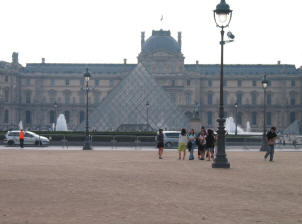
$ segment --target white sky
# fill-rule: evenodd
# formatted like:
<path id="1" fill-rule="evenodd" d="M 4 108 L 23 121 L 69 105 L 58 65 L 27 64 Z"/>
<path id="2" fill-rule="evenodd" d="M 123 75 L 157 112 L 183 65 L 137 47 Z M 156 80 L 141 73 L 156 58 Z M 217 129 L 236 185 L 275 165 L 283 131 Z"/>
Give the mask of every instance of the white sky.
<path id="1" fill-rule="evenodd" d="M 176 40 L 178 31 L 182 31 L 182 51 L 185 57 L 185 63 L 189 64 L 199 60 L 199 64 L 218 64 L 220 60 L 219 30 L 215 25 L 213 17 L 213 11 L 220 0 L 122 0 L 4 0 L 0 0 L 0 21 L 1 26 L 0 39 L 0 60 L 10 62 L 13 51 L 19 52 L 19 60 L 21 64 L 32 63 L 40 63 L 43 56 L 48 63 L 123 63 L 123 58 L 127 58 L 128 63 L 136 63 L 140 48 L 140 39 L 141 31 L 146 31 L 146 39 L 151 35 L 152 29 L 168 28 Z M 226 0 L 233 11 L 233 18 L 229 28 L 236 37 L 236 42 L 226 45 L 225 51 L 225 64 L 275 64 L 278 60 L 286 64 L 294 64 L 299 68 L 302 64 L 302 45 L 301 16 L 302 0 Z M 161 25 L 160 18 L 163 13 L 165 22 Z"/>

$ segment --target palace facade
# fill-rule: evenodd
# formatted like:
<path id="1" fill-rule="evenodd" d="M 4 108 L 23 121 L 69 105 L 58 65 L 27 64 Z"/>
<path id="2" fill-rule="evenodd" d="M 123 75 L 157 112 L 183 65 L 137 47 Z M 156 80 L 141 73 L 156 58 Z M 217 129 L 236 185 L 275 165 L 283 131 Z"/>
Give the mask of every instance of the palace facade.
<path id="1" fill-rule="evenodd" d="M 165 92 L 169 98 L 183 113 L 189 119 L 193 117 L 194 107 L 198 106 L 198 116 L 204 126 L 213 128 L 217 127 L 219 97 L 220 65 L 212 64 L 200 64 L 197 60 L 195 64 L 185 64 L 181 49 L 182 45 L 181 32 L 177 36 L 177 40 L 172 37 L 169 31 L 152 31 L 152 36 L 145 40 L 145 33 L 141 32 L 141 51 L 138 56 L 138 64 L 128 64 L 125 58 L 122 64 L 62 64 L 46 63 L 44 58 L 40 63 L 29 63 L 24 67 L 18 63 L 18 53 L 13 53 L 11 62 L 0 62 L 0 130 L 17 129 L 19 121 L 23 122 L 23 128 L 45 130 L 51 128 L 58 114 L 64 113 L 69 129 L 75 130 L 85 118 L 85 93 L 83 89 L 84 81 L 83 74 L 88 67 L 92 75 L 89 84 L 91 88 L 89 95 L 89 112 L 93 112 L 114 88 L 118 88 L 119 83 L 133 71 L 138 65 L 142 65 L 150 75 Z M 252 131 L 263 131 L 263 115 L 264 93 L 261 82 L 265 74 L 269 82 L 266 101 L 267 105 L 267 112 L 266 116 L 267 126 L 276 125 L 281 131 L 297 120 L 302 122 L 302 69 L 288 64 L 277 63 L 270 65 L 225 65 L 224 95 L 225 117 L 235 117 L 234 103 L 238 102 L 238 124 L 245 129 L 249 121 Z"/>

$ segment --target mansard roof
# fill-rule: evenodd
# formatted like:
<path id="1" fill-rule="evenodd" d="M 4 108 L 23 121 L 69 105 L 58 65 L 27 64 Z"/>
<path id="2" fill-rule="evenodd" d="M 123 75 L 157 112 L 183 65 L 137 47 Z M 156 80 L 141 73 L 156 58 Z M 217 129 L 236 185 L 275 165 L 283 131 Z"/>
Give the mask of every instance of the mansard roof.
<path id="1" fill-rule="evenodd" d="M 23 72 L 28 73 L 33 73 L 37 72 L 44 73 L 82 73 L 88 68 L 91 72 L 95 73 L 114 74 L 128 72 L 132 71 L 136 65 L 137 64 L 75 64 L 69 63 L 71 64 L 59 63 L 29 63 L 23 68 Z"/>
<path id="2" fill-rule="evenodd" d="M 227 74 L 234 75 L 246 74 L 251 75 L 260 75 L 265 73 L 266 74 L 270 75 L 277 74 L 275 75 L 282 74 L 297 74 L 298 70 L 296 69 L 295 65 L 283 64 L 270 65 L 262 64 L 233 64 L 229 65 L 224 65 L 224 74 L 229 75 Z M 185 70 L 192 72 L 198 72 L 204 74 L 216 74 L 220 72 L 220 64 L 189 64 L 185 65 Z"/>
<path id="3" fill-rule="evenodd" d="M 37 72 L 44 73 L 82 73 L 88 68 L 93 73 L 108 74 L 129 73 L 134 69 L 137 64 L 83 64 L 47 63 L 30 63 L 26 65 L 26 67 L 22 68 L 22 71 L 26 73 L 33 73 Z M 252 75 L 259 75 L 266 74 L 270 75 L 287 74 L 298 74 L 300 70 L 296 69 L 295 65 L 283 64 L 270 65 L 260 64 L 234 64 L 230 65 L 224 65 L 224 75 L 239 75 L 243 74 Z M 220 72 L 220 64 L 188 64 L 183 66 L 185 66 L 185 70 L 189 72 L 196 72 L 207 75 L 216 74 Z"/>

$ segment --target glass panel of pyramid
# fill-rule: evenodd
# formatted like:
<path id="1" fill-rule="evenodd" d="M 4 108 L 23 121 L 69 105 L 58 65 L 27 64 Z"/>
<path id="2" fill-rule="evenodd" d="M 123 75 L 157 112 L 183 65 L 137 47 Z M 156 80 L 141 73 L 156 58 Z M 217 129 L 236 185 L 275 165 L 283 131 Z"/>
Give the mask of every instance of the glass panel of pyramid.
<path id="1" fill-rule="evenodd" d="M 94 111 L 89 114 L 89 123 L 90 129 L 94 129 L 98 131 L 114 131 L 123 129 L 124 130 L 131 127 L 137 127 L 136 129 L 144 130 L 149 129 L 156 130 L 160 128 L 167 130 L 178 130 L 189 127 L 189 119 L 185 116 L 184 111 L 171 101 L 169 96 L 155 80 L 151 76 L 146 70 L 142 64 L 138 64 L 133 71 L 118 84 L 103 100 Z M 85 121 L 79 125 L 78 130 L 85 130 Z M 146 105 L 147 101 L 149 104 L 148 110 Z"/>

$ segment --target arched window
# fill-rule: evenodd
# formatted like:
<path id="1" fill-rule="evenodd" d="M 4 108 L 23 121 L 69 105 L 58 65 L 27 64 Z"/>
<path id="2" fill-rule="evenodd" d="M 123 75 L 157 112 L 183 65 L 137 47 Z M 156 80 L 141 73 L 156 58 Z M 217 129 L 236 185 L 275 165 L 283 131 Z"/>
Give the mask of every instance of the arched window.
<path id="1" fill-rule="evenodd" d="M 31 112 L 30 111 L 26 111 L 26 116 L 25 120 L 26 124 L 31 124 Z"/>
<path id="2" fill-rule="evenodd" d="M 50 113 L 49 115 L 51 116 L 49 118 L 51 119 L 49 119 L 51 124 L 54 123 L 55 123 L 55 111 L 50 111 Z"/>
<path id="3" fill-rule="evenodd" d="M 82 123 L 83 122 L 85 118 L 85 114 L 84 111 L 80 111 L 80 123 Z"/>
<path id="4" fill-rule="evenodd" d="M 65 111 L 64 113 L 66 121 L 66 123 L 69 123 L 70 121 L 70 112 L 69 111 Z"/>

